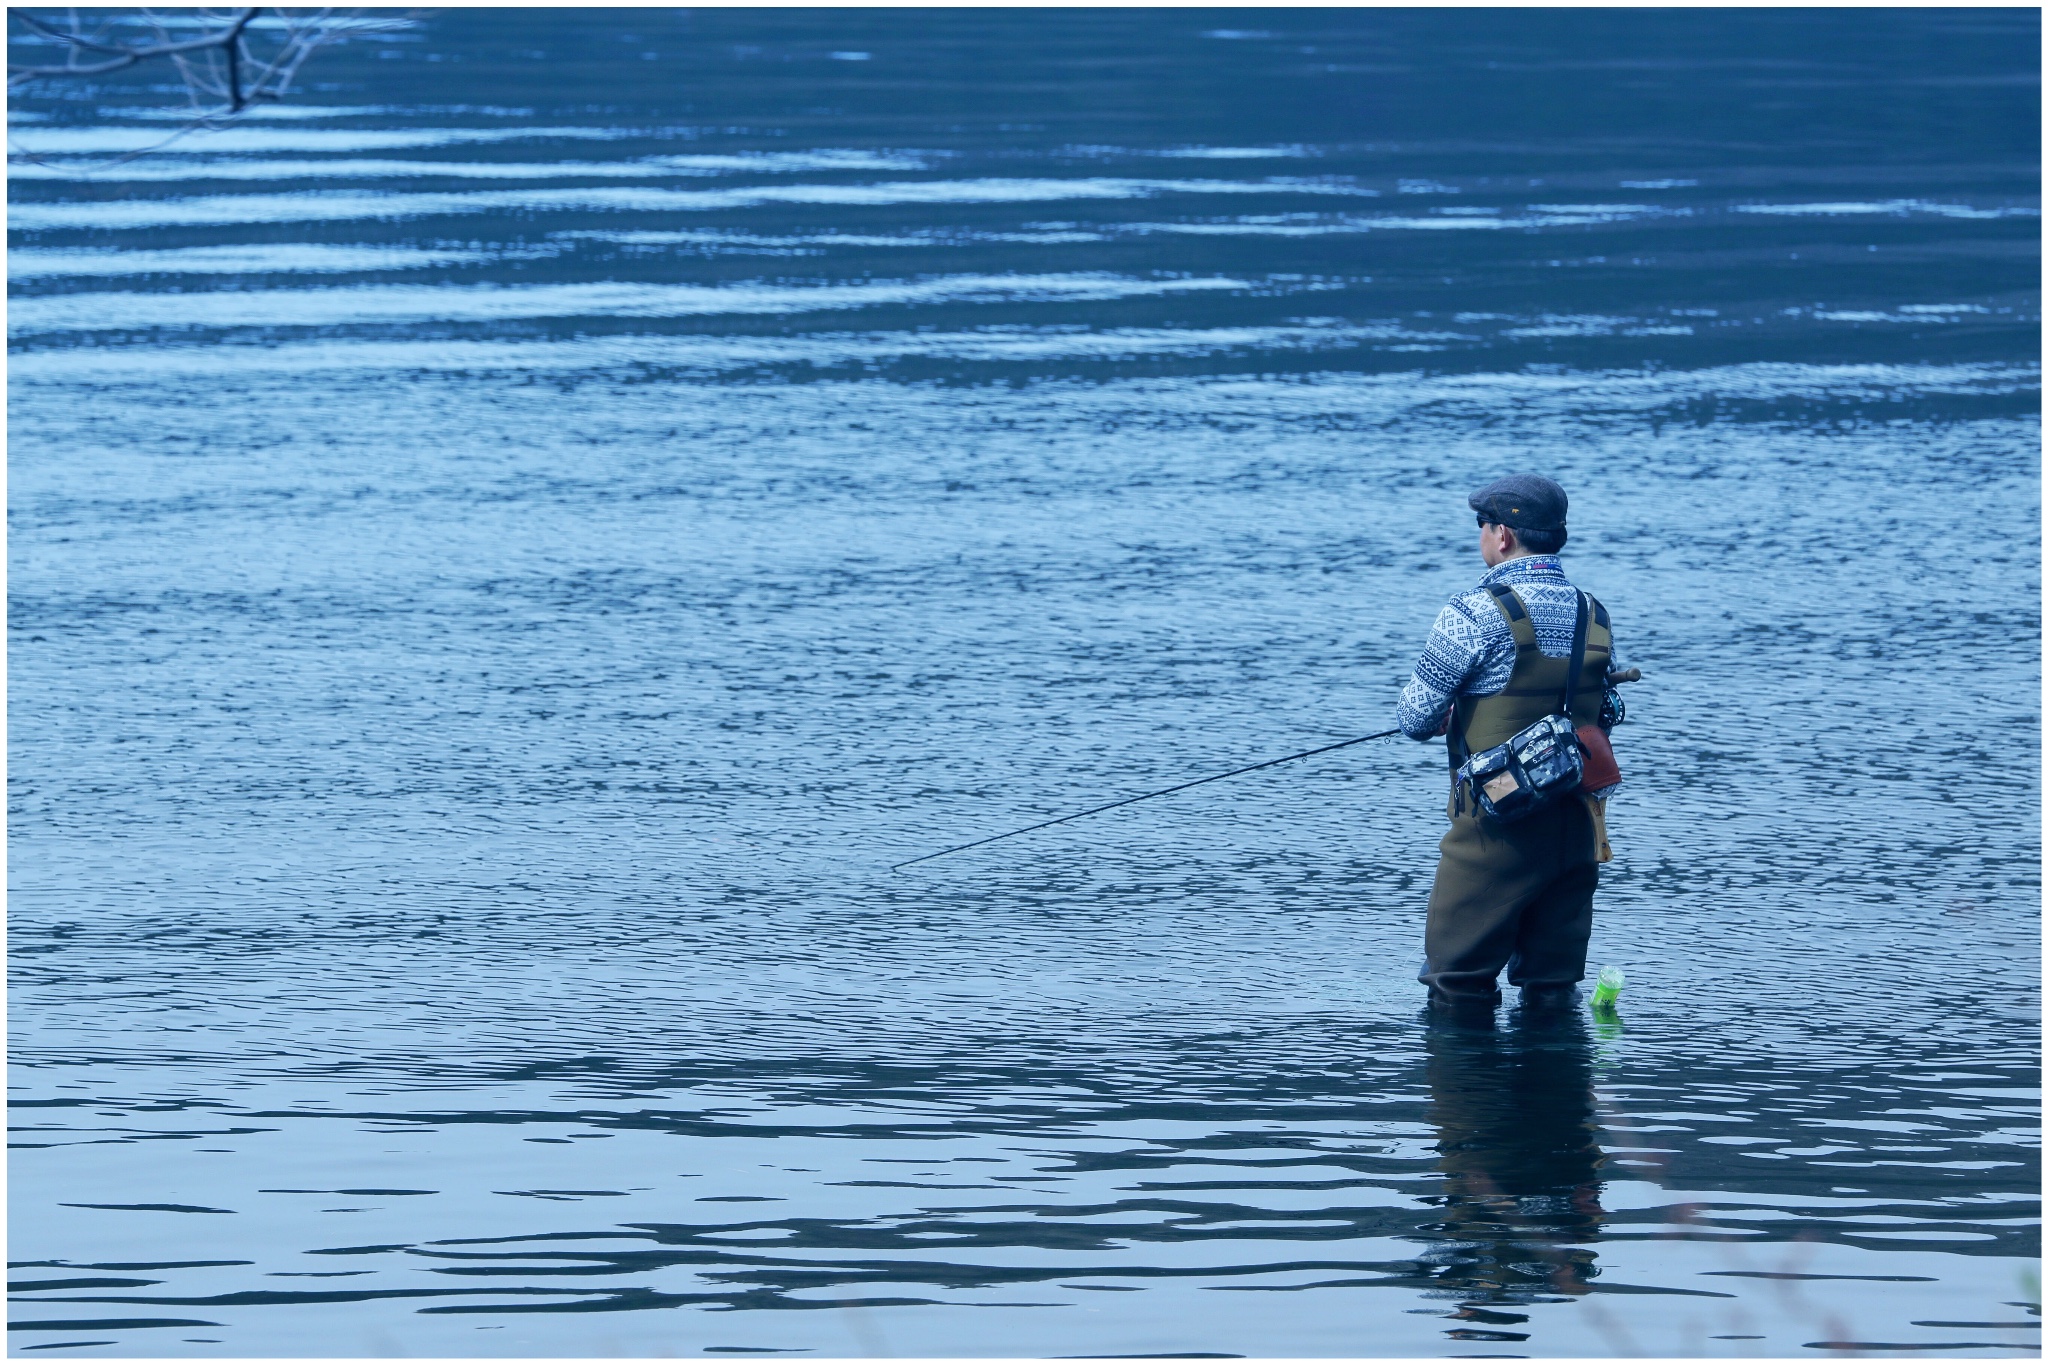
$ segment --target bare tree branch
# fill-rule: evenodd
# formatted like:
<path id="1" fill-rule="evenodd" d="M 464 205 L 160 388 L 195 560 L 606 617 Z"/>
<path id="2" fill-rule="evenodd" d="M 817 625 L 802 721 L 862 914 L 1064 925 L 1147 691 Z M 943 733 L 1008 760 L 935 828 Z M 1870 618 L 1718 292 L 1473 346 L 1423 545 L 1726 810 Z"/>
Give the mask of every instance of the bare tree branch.
<path id="1" fill-rule="evenodd" d="M 190 113 L 186 125 L 156 144 L 72 170 L 117 164 L 162 148 L 192 132 L 218 128 L 260 103 L 284 98 L 301 66 L 320 48 L 362 35 L 408 28 L 415 22 L 412 13 L 329 8 L 303 9 L 245 7 L 233 9 L 69 9 L 62 21 L 13 8 L 7 14 L 31 35 L 64 48 L 63 62 L 10 62 L 7 73 L 10 92 L 42 82 L 79 80 L 110 74 L 150 60 L 165 59 L 175 66 L 184 85 Z M 122 41 L 116 26 L 144 26 L 151 36 L 145 41 Z M 11 143 L 9 159 L 56 165 Z M 180 38 L 176 31 L 198 23 L 206 29 L 200 36 Z"/>
<path id="2" fill-rule="evenodd" d="M 259 11 L 255 6 L 241 11 L 225 31 L 181 43 L 165 41 L 149 47 L 133 48 L 94 40 L 77 33 L 55 29 L 23 11 L 10 11 L 12 15 L 44 35 L 68 44 L 74 48 L 117 53 L 111 60 L 90 66 L 79 66 L 73 61 L 61 66 L 8 64 L 10 86 L 40 77 L 98 74 L 122 68 L 151 57 L 167 56 L 210 48 L 231 48 L 240 42 L 243 32 Z"/>

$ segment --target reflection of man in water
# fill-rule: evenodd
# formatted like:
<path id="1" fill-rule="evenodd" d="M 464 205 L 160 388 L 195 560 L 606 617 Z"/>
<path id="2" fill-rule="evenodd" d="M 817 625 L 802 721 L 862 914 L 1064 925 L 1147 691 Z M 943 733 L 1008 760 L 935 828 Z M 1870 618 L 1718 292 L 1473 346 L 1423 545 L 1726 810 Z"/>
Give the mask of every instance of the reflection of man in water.
<path id="1" fill-rule="evenodd" d="M 1435 1227 L 1447 1244 L 1427 1256 L 1442 1291 L 1454 1291 L 1461 1305 L 1456 1316 L 1492 1326 L 1525 1322 L 1525 1315 L 1489 1311 L 1493 1306 L 1524 1304 L 1559 1295 L 1585 1294 L 1595 1273 L 1594 1252 L 1581 1244 L 1596 1237 L 1602 1216 L 1599 1169 L 1605 1158 L 1595 1138 L 1589 1041 L 1581 1018 L 1546 1014 L 1499 1033 L 1488 1024 L 1434 1023 L 1427 1033 L 1430 1121 L 1437 1130 L 1444 1219 Z M 1520 1340 L 1519 1333 L 1461 1330 L 1455 1335 L 1478 1340 Z"/>

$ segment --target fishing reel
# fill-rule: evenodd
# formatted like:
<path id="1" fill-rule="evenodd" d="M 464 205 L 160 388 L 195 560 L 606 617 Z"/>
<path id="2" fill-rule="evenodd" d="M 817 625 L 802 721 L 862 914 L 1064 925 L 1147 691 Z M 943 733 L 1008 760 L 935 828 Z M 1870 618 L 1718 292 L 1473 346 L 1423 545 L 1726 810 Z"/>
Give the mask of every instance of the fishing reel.
<path id="1" fill-rule="evenodd" d="M 1632 668 L 1610 672 L 1605 677 L 1606 689 L 1597 723 L 1600 729 L 1609 731 L 1626 720 L 1627 714 L 1626 707 L 1618 692 L 1613 690 L 1616 685 L 1640 680 L 1642 676 L 1640 669 Z"/>

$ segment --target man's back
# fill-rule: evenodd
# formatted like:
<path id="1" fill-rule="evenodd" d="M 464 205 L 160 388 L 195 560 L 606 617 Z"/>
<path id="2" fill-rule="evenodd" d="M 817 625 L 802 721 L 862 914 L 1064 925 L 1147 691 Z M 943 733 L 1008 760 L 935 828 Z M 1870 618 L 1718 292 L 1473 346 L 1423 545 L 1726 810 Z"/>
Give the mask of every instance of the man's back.
<path id="1" fill-rule="evenodd" d="M 1506 686 L 1515 664 L 1516 648 L 1510 628 L 1487 587 L 1497 585 L 1511 587 L 1528 612 L 1542 653 L 1556 659 L 1570 655 L 1577 610 L 1577 592 L 1556 555 L 1527 555 L 1505 561 L 1487 572 L 1473 589 L 1455 597 L 1439 613 L 1413 674 L 1400 695 L 1396 721 L 1410 738 L 1424 739 L 1436 734 L 1457 696 L 1493 696 Z"/>

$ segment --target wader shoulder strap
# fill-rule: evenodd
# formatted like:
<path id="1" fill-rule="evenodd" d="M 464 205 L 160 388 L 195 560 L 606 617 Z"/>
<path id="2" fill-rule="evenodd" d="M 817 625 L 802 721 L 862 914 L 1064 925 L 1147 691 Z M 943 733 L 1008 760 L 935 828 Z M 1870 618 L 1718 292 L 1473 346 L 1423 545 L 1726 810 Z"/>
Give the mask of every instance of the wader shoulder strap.
<path id="1" fill-rule="evenodd" d="M 1604 606 L 1589 594 L 1582 594 L 1586 603 L 1590 604 L 1592 622 L 1586 633 L 1586 653 L 1593 656 L 1597 665 L 1593 673 L 1594 679 L 1604 687 L 1606 674 L 1612 667 L 1613 642 L 1610 619 Z"/>
<path id="2" fill-rule="evenodd" d="M 1532 623 L 1520 598 L 1512 589 L 1504 585 L 1493 584 L 1486 586 L 1508 625 L 1516 645 L 1518 658 L 1540 652 Z"/>
<path id="3" fill-rule="evenodd" d="M 1510 587 L 1491 583 L 1486 588 L 1507 623 L 1517 651 L 1516 669 L 1520 671 L 1525 661 L 1541 657 L 1533 626 L 1523 602 Z M 1454 701 L 1450 727 L 1447 732 L 1447 747 L 1451 766 L 1454 771 L 1471 755 L 1465 734 L 1471 722 L 1474 707 L 1481 699 L 1461 694 Z"/>

